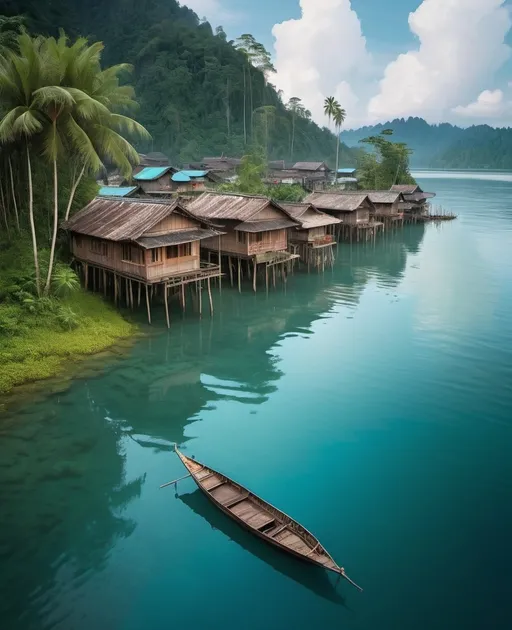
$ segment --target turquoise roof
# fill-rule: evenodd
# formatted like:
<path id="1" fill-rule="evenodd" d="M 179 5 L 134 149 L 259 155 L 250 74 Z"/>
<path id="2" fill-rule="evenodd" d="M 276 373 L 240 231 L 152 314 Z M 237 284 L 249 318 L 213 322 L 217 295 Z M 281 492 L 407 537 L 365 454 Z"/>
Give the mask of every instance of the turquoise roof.
<path id="1" fill-rule="evenodd" d="M 183 171 L 174 174 L 171 179 L 175 182 L 190 182 L 191 178 Z"/>
<path id="2" fill-rule="evenodd" d="M 158 179 L 167 173 L 171 169 L 168 165 L 167 167 L 147 167 L 141 170 L 141 171 L 132 177 L 138 181 L 152 181 Z"/>
<path id="3" fill-rule="evenodd" d="M 353 168 L 339 168 L 338 171 L 339 174 L 345 174 L 349 175 L 355 173 L 357 169 Z"/>
<path id="4" fill-rule="evenodd" d="M 184 174 L 190 178 L 199 178 L 204 177 L 207 175 L 208 171 L 204 170 L 183 170 L 179 172 Z"/>
<path id="5" fill-rule="evenodd" d="M 123 197 L 128 196 L 139 188 L 137 186 L 127 187 L 104 186 L 100 188 L 98 195 L 106 197 Z"/>

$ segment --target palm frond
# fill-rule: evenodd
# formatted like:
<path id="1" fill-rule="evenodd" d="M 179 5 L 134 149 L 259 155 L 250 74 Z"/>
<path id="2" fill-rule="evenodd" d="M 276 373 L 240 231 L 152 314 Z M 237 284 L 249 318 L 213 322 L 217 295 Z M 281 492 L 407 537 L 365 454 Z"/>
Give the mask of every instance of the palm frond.
<path id="1" fill-rule="evenodd" d="M 75 102 L 74 98 L 66 88 L 56 85 L 49 86 L 46 86 L 34 91 L 34 105 L 44 107 L 55 105 L 69 106 L 73 106 Z"/>

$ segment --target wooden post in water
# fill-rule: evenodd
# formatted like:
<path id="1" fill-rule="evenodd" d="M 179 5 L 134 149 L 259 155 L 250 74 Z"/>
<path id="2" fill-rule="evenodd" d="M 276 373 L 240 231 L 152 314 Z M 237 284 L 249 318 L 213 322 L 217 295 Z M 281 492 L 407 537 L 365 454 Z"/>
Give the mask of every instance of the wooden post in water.
<path id="1" fill-rule="evenodd" d="M 186 308 L 186 301 L 185 290 L 185 286 L 182 282 L 181 287 L 181 304 L 183 313 L 185 312 Z"/>
<path id="2" fill-rule="evenodd" d="M 130 297 L 131 309 L 134 310 L 134 303 L 133 288 L 132 281 L 130 278 L 129 285 L 130 293 Z"/>
<path id="3" fill-rule="evenodd" d="M 117 306 L 118 302 L 118 286 L 117 275 L 114 271 L 114 297 L 115 303 Z"/>
<path id="4" fill-rule="evenodd" d="M 168 290 L 167 283 L 165 283 L 164 286 L 164 300 L 166 317 L 167 327 L 169 330 L 170 326 L 170 318 L 169 314 L 168 297 Z"/>
<path id="5" fill-rule="evenodd" d="M 207 286 L 209 299 L 210 309 L 210 313 L 212 317 L 214 312 L 213 304 L 213 300 L 211 290 L 211 281 L 209 277 L 207 280 Z"/>
<path id="6" fill-rule="evenodd" d="M 141 283 L 139 280 L 138 285 L 138 307 L 140 307 L 141 303 Z"/>
<path id="7" fill-rule="evenodd" d="M 241 292 L 241 260 L 239 256 L 238 257 L 237 259 L 238 263 L 238 270 L 237 268 L 238 274 L 238 290 L 240 294 Z"/>
<path id="8" fill-rule="evenodd" d="M 219 236 L 218 250 L 218 254 L 219 274 L 219 287 L 220 293 L 222 290 L 222 267 L 221 246 L 221 236 Z"/>
<path id="9" fill-rule="evenodd" d="M 151 324 L 151 311 L 150 307 L 149 290 L 147 283 L 145 286 L 146 291 L 146 301 L 148 320 L 149 324 Z"/>
<path id="10" fill-rule="evenodd" d="M 230 279 L 230 283 L 233 288 L 233 273 L 231 260 L 231 256 L 228 256 L 228 262 Z"/>
<path id="11" fill-rule="evenodd" d="M 201 319 L 202 317 L 202 282 L 200 279 L 199 281 L 196 286 L 197 286 L 198 291 L 199 305 L 199 314 Z"/>
<path id="12" fill-rule="evenodd" d="M 253 290 L 256 294 L 257 286 L 256 288 L 257 280 L 257 263 L 256 258 L 254 258 L 253 277 Z"/>

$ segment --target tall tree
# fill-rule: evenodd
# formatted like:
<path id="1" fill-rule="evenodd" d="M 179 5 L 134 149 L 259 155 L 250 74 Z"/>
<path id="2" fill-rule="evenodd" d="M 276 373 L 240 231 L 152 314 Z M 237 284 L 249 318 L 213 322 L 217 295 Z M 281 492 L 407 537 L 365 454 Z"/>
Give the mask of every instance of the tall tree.
<path id="1" fill-rule="evenodd" d="M 337 136 L 336 159 L 336 180 L 338 176 L 339 162 L 340 137 L 341 135 L 341 128 L 346 118 L 346 110 L 338 106 L 333 116 L 333 120 L 335 124 L 336 136 Z"/>
<path id="2" fill-rule="evenodd" d="M 325 98 L 324 104 L 324 113 L 328 118 L 328 122 L 329 130 L 331 125 L 331 121 L 333 118 L 336 112 L 339 108 L 339 104 L 336 100 L 334 96 Z"/>
<path id="3" fill-rule="evenodd" d="M 298 114 L 303 106 L 301 105 L 302 101 L 299 97 L 291 97 L 287 105 L 288 110 L 292 113 L 292 130 L 290 148 L 290 156 L 292 163 L 293 161 L 295 140 L 296 121 Z"/>

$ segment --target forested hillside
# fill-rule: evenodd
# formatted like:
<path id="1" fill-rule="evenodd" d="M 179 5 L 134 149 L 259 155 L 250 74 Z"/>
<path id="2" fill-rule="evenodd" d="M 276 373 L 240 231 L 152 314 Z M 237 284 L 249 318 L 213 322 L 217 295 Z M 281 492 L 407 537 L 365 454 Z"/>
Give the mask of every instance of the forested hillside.
<path id="1" fill-rule="evenodd" d="M 242 155 L 246 146 L 256 139 L 265 146 L 269 158 L 293 160 L 326 160 L 334 165 L 335 140 L 332 134 L 313 123 L 303 107 L 292 112 L 283 104 L 272 84 L 272 73 L 264 75 L 233 42 L 228 42 L 222 28 L 214 32 L 209 24 L 201 21 L 194 12 L 172 0 L 54 0 L 45 3 L 40 0 L 4 0 L 2 12 L 7 15 L 24 15 L 30 32 L 55 35 L 60 27 L 70 36 L 85 35 L 105 43 L 104 62 L 109 65 L 124 62 L 130 62 L 136 67 L 132 79 L 141 108 L 136 117 L 153 135 L 152 146 L 139 146 L 143 150 L 158 150 L 166 153 L 177 162 L 196 160 L 205 155 L 225 154 Z M 354 165 L 357 152 L 342 146 L 341 165 Z"/>
<path id="2" fill-rule="evenodd" d="M 410 164 L 414 167 L 477 169 L 512 169 L 512 128 L 495 129 L 487 125 L 475 126 L 465 129 L 446 123 L 438 125 L 430 125 L 422 118 L 410 118 L 408 119 L 396 119 L 390 122 L 343 133 L 344 141 L 351 147 L 357 146 L 360 140 L 368 136 L 378 134 L 384 129 L 393 129 L 394 139 L 399 142 L 405 142 L 413 151 Z"/>

